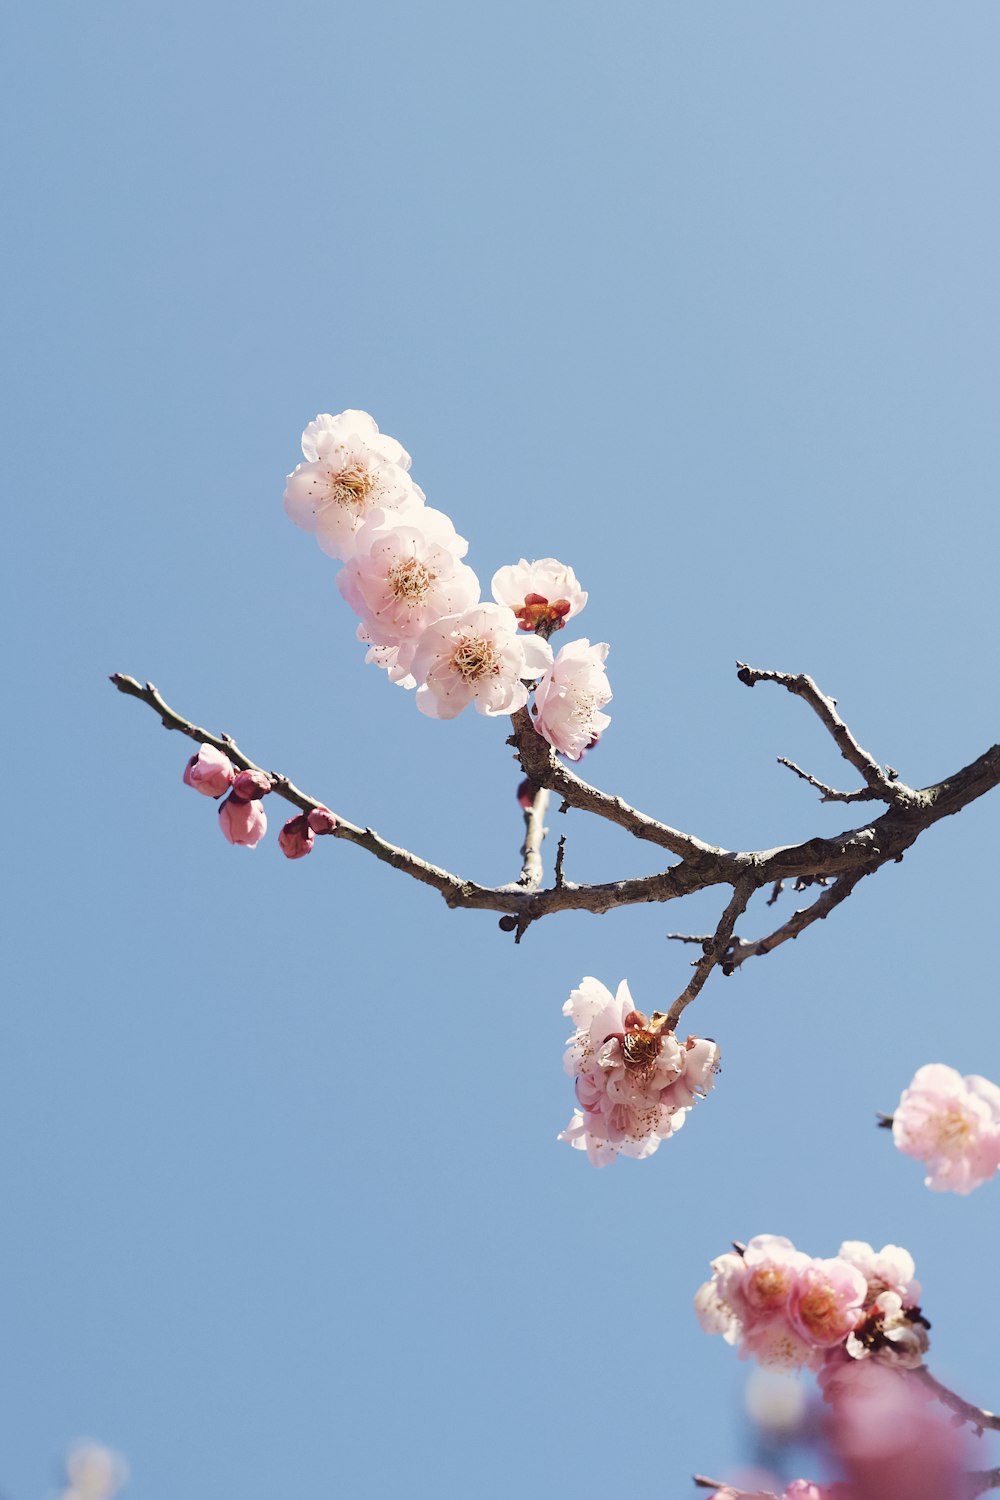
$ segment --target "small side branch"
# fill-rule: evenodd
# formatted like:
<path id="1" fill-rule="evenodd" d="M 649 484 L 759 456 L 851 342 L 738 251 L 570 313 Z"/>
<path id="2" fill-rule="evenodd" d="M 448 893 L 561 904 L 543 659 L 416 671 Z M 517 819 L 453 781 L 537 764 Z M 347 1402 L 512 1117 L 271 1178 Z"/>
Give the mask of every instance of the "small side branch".
<path id="1" fill-rule="evenodd" d="M 756 882 L 747 877 L 737 883 L 712 938 L 702 943 L 703 950 L 702 957 L 695 962 L 693 975 L 684 991 L 674 1002 L 667 1014 L 664 1030 L 675 1031 L 683 1010 L 697 997 L 714 967 L 724 959 L 728 951 L 736 922 L 745 909 L 756 887 Z"/>
<path id="2" fill-rule="evenodd" d="M 994 1489 L 1000 1488 L 1000 1467 L 992 1469 L 969 1472 L 966 1477 L 968 1487 L 967 1492 L 968 1497 L 975 1497 Z"/>
<path id="3" fill-rule="evenodd" d="M 541 846 L 548 831 L 543 824 L 549 801 L 549 792 L 547 788 L 539 787 L 529 805 L 524 808 L 525 836 L 521 851 L 523 862 L 518 884 L 525 891 L 535 891 L 540 887 L 544 874 L 544 869 L 541 854 Z"/>
<path id="4" fill-rule="evenodd" d="M 752 668 L 741 662 L 737 662 L 738 678 L 746 685 L 752 687 L 758 682 L 770 682 L 783 686 L 792 694 L 799 697 L 812 708 L 833 738 L 841 754 L 861 774 L 871 797 L 891 805 L 903 804 L 913 799 L 913 792 L 881 766 L 859 743 L 837 711 L 836 701 L 823 694 L 811 677 L 805 674 L 793 674 Z M 829 800 L 861 800 L 848 795 L 834 796 Z M 799 772 L 807 780 L 812 780 L 806 774 Z M 822 784 L 813 782 L 822 789 Z"/>
<path id="5" fill-rule="evenodd" d="M 842 802 L 847 803 L 871 800 L 881 800 L 878 794 L 868 787 L 849 792 L 843 792 L 835 790 L 805 771 L 787 757 L 779 756 L 778 762 L 790 770 L 797 776 L 822 793 L 821 802 Z"/>
<path id="6" fill-rule="evenodd" d="M 936 1379 L 926 1366 L 921 1366 L 914 1373 L 940 1403 L 949 1408 L 963 1422 L 971 1426 L 980 1434 L 986 1430 L 1000 1430 L 1000 1416 L 966 1401 Z"/>
<path id="7" fill-rule="evenodd" d="M 800 933 L 815 922 L 824 919 L 851 894 L 866 872 L 840 876 L 812 905 L 798 910 L 783 924 L 771 933 L 755 941 L 743 941 L 735 938 L 723 962 L 726 970 L 731 973 L 751 957 L 764 956 L 780 945 L 798 937 Z"/>
<path id="8" fill-rule="evenodd" d="M 510 742 L 516 747 L 524 773 L 529 779 L 558 793 L 567 805 L 601 816 L 617 824 L 636 837 L 656 844 L 687 860 L 695 860 L 703 856 L 716 856 L 724 851 L 693 836 L 664 824 L 633 808 L 622 799 L 605 793 L 583 781 L 559 761 L 552 748 L 535 730 L 529 712 L 525 707 L 512 716 L 513 734 Z"/>

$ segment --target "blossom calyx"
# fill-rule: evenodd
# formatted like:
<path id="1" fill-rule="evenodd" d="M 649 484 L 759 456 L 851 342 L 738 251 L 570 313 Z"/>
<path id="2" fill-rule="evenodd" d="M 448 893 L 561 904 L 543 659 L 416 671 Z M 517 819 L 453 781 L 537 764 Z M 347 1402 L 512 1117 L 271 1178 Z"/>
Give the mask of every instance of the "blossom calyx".
<path id="1" fill-rule="evenodd" d="M 232 784 L 232 796 L 238 800 L 247 802 L 252 801 L 270 793 L 272 789 L 272 783 L 270 779 L 264 772 L 257 769 L 242 770 L 237 774 Z"/>

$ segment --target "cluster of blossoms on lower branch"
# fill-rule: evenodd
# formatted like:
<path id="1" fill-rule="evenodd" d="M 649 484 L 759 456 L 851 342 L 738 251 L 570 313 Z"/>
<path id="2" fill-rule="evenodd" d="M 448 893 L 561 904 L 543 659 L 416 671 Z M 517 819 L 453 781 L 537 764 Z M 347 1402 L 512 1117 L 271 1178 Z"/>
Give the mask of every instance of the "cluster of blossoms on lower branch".
<path id="1" fill-rule="evenodd" d="M 917 1304 L 920 1292 L 911 1255 L 899 1246 L 887 1245 L 877 1252 L 867 1242 L 846 1241 L 835 1258 L 815 1259 L 796 1249 L 788 1238 L 763 1234 L 712 1261 L 712 1277 L 696 1292 L 695 1308 L 704 1331 L 721 1334 L 745 1358 L 755 1358 L 762 1366 L 789 1369 L 805 1366 L 817 1372 L 825 1398 L 832 1400 L 845 1389 L 861 1387 L 877 1368 L 894 1372 L 920 1367 L 928 1345 L 928 1324 Z"/>
<path id="2" fill-rule="evenodd" d="M 578 639 L 553 656 L 547 637 L 583 609 L 587 599 L 570 568 L 552 558 L 500 568 L 492 579 L 492 601 L 481 600 L 479 578 L 463 560 L 469 547 L 446 515 L 426 505 L 424 491 L 412 481 L 410 456 L 395 439 L 381 433 L 368 413 L 349 409 L 336 415 L 321 414 L 305 428 L 302 439 L 303 461 L 288 478 L 284 499 L 286 512 L 296 525 L 314 534 L 321 550 L 345 564 L 336 578 L 340 593 L 359 618 L 358 637 L 369 647 L 366 659 L 385 670 L 393 683 L 415 689 L 418 709 L 436 719 L 452 719 L 471 704 L 484 715 L 510 714 L 524 707 L 535 684 L 534 726 L 560 753 L 577 760 L 611 722 L 602 710 L 612 695 L 604 667 L 608 646 Z"/>
<path id="3" fill-rule="evenodd" d="M 223 798 L 218 813 L 220 830 L 229 843 L 254 848 L 263 838 L 267 829 L 267 819 L 262 799 L 272 791 L 271 779 L 258 769 L 237 770 L 224 752 L 209 744 L 202 744 L 197 753 L 189 759 L 183 775 L 184 783 L 202 794 L 217 800 Z M 336 827 L 336 818 L 328 809 L 320 807 L 297 815 L 286 822 L 279 834 L 279 845 L 287 858 L 297 859 L 312 851 L 315 835 L 331 834 Z"/>
<path id="4" fill-rule="evenodd" d="M 656 1013 L 650 1018 L 635 1008 L 627 983 L 623 979 L 614 995 L 594 977 L 585 977 L 562 1007 L 576 1028 L 568 1042 L 564 1060 L 565 1069 L 574 1079 L 579 1106 L 560 1138 L 578 1150 L 585 1150 L 594 1166 L 604 1166 L 619 1155 L 646 1158 L 682 1126 L 687 1112 L 712 1086 L 719 1064 L 719 1047 L 711 1040 L 690 1037 L 682 1044 L 665 1026 L 666 1017 Z"/>
<path id="5" fill-rule="evenodd" d="M 993 1177 L 1000 1167 L 1000 1088 L 980 1075 L 961 1076 L 955 1069 L 940 1063 L 921 1067 L 904 1093 L 890 1123 L 895 1144 L 903 1153 L 923 1161 L 929 1169 L 924 1183 L 933 1190 L 966 1194 Z"/>

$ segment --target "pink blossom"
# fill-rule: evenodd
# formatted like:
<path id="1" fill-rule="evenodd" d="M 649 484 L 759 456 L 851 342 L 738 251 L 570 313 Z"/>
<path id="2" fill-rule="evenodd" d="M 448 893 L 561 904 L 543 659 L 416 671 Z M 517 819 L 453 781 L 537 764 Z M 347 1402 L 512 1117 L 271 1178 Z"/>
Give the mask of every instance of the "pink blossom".
<path id="1" fill-rule="evenodd" d="M 381 646 L 370 644 L 364 660 L 369 664 L 373 664 L 386 672 L 390 682 L 408 690 L 416 688 L 417 684 L 409 669 L 418 642 L 415 638 L 398 647 Z M 357 627 L 356 638 L 364 643 L 370 643 L 370 639 L 366 626 L 362 623 Z"/>
<path id="2" fill-rule="evenodd" d="M 857 1268 L 838 1258 L 813 1260 L 798 1274 L 789 1299 L 788 1314 L 790 1324 L 803 1340 L 817 1348 L 829 1348 L 844 1341 L 858 1320 L 864 1301 L 866 1290 L 865 1278 Z"/>
<path id="3" fill-rule="evenodd" d="M 336 817 L 326 807 L 318 807 L 310 810 L 307 816 L 308 826 L 315 835 L 328 835 L 333 833 L 337 825 Z"/>
<path id="4" fill-rule="evenodd" d="M 314 843 L 314 833 L 306 814 L 299 814 L 286 822 L 280 831 L 278 837 L 279 846 L 286 857 L 292 860 L 303 857 L 312 851 Z"/>
<path id="5" fill-rule="evenodd" d="M 356 536 L 354 553 L 336 579 L 341 595 L 360 617 L 367 637 L 375 646 L 398 647 L 407 642 L 415 642 L 427 627 L 446 616 L 461 614 L 479 601 L 479 581 L 472 569 L 462 563 L 448 545 L 448 530 L 434 521 L 441 514 L 427 507 L 407 521 L 382 513 L 361 527 Z"/>
<path id="6" fill-rule="evenodd" d="M 833 1407 L 833 1443 L 847 1474 L 851 1500 L 885 1500 L 894 1496 L 904 1500 L 957 1500 L 968 1492 L 965 1485 L 965 1444 L 953 1425 L 929 1410 L 925 1396 L 912 1379 L 900 1380 L 880 1370 L 863 1394 L 848 1394 Z"/>
<path id="7" fill-rule="evenodd" d="M 221 830 L 228 841 L 233 844 L 255 847 L 265 835 L 267 826 L 266 814 L 260 800 L 245 800 L 232 794 L 219 806 L 219 821 Z"/>
<path id="8" fill-rule="evenodd" d="M 603 666 L 610 648 L 605 642 L 592 646 L 586 638 L 563 646 L 537 686 L 535 693 L 535 728 L 556 750 L 573 760 L 578 760 L 583 752 L 610 723 L 610 717 L 600 711 L 613 695 Z"/>
<path id="9" fill-rule="evenodd" d="M 405 512 L 417 511 L 423 506 L 424 494 L 409 476 L 410 457 L 396 440 L 380 433 L 371 416 L 363 411 L 349 410 L 335 416 L 323 413 L 304 429 L 302 445 L 306 461 L 289 474 L 284 499 L 286 512 L 296 525 L 315 534 L 321 549 L 342 560 L 352 554 L 356 532 L 374 510 Z"/>
<path id="10" fill-rule="evenodd" d="M 915 1266 L 912 1256 L 902 1247 L 890 1244 L 876 1252 L 870 1244 L 858 1241 L 844 1241 L 838 1253 L 839 1258 L 854 1266 L 865 1276 L 867 1285 L 865 1297 L 866 1304 L 873 1302 L 882 1292 L 892 1291 L 898 1294 L 904 1307 L 914 1307 L 919 1300 L 921 1288 L 915 1277 Z"/>
<path id="11" fill-rule="evenodd" d="M 202 744 L 197 754 L 190 758 L 183 774 L 183 782 L 200 793 L 217 799 L 228 791 L 236 774 L 232 763 L 224 753 L 209 744 Z"/>
<path id="12" fill-rule="evenodd" d="M 695 1049 L 681 1048 L 673 1034 L 635 1009 L 626 981 L 622 981 L 614 997 L 598 980 L 587 976 L 564 1004 L 564 1012 L 577 1027 L 567 1044 L 563 1067 L 574 1078 L 579 1105 L 561 1138 L 577 1149 L 586 1150 L 591 1163 L 602 1167 L 620 1154 L 641 1158 L 652 1154 L 662 1142 L 682 1127 L 688 1107 L 668 1100 L 670 1086 L 681 1078 Z M 704 1068 L 696 1064 L 699 1088 L 709 1076 Z"/>
<path id="13" fill-rule="evenodd" d="M 963 1076 L 947 1065 L 931 1064 L 920 1068 L 902 1096 L 893 1117 L 892 1133 L 895 1144 L 903 1153 L 924 1161 L 930 1170 L 924 1184 L 933 1190 L 966 1194 L 994 1176 L 1000 1164 L 1000 1088 L 979 1075 Z"/>
<path id="14" fill-rule="evenodd" d="M 517 617 L 522 630 L 535 631 L 541 628 L 550 631 L 563 628 L 567 620 L 580 612 L 586 604 L 588 596 L 580 587 L 572 569 L 552 558 L 547 558 L 529 563 L 523 558 L 516 564 L 498 569 L 492 580 L 492 594 L 497 603 L 511 608 Z"/>
<path id="15" fill-rule="evenodd" d="M 525 705 L 529 694 L 524 681 L 536 679 L 552 663 L 551 647 L 539 637 L 523 637 L 517 635 L 517 622 L 509 608 L 484 603 L 457 615 L 447 617 L 430 626 L 421 637 L 409 668 L 418 683 L 417 707 L 432 718 L 452 719 L 472 702 L 480 713 L 488 715 L 511 714 Z"/>
<path id="16" fill-rule="evenodd" d="M 262 797 L 270 793 L 272 789 L 271 779 L 262 771 L 255 768 L 239 771 L 232 784 L 232 792 L 234 797 L 247 801 Z"/>

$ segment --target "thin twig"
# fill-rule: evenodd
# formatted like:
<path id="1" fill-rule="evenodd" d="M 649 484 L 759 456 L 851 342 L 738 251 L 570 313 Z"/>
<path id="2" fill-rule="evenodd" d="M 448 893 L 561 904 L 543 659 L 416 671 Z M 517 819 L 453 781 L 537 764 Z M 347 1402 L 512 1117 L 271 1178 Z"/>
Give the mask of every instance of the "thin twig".
<path id="1" fill-rule="evenodd" d="M 980 1434 L 987 1429 L 1000 1431 L 1000 1416 L 966 1401 L 936 1379 L 926 1366 L 920 1366 L 914 1373 L 935 1397 L 940 1402 L 951 1410 L 965 1423 L 971 1426 Z"/>
<path id="2" fill-rule="evenodd" d="M 725 956 L 725 966 L 731 971 L 741 966 L 748 958 L 764 956 L 782 944 L 798 937 L 801 932 L 818 920 L 825 919 L 833 909 L 848 897 L 866 872 L 855 874 L 841 876 L 810 906 L 795 911 L 786 922 L 769 934 L 755 941 L 735 940 Z"/>
<path id="3" fill-rule="evenodd" d="M 837 711 L 836 701 L 823 694 L 811 677 L 805 674 L 793 674 L 752 668 L 741 662 L 737 662 L 738 678 L 746 685 L 752 687 L 758 682 L 770 682 L 783 686 L 792 694 L 799 697 L 812 708 L 834 739 L 841 754 L 861 775 L 872 795 L 891 806 L 906 803 L 913 795 L 912 790 L 892 776 L 861 746 Z M 838 797 L 834 800 L 849 800 Z"/>
<path id="4" fill-rule="evenodd" d="M 558 840 L 554 871 L 554 884 L 556 889 L 561 889 L 565 883 L 564 868 L 566 841 L 566 834 L 561 834 Z"/>
<path id="5" fill-rule="evenodd" d="M 703 944 L 703 955 L 694 966 L 694 972 L 686 987 L 668 1011 L 664 1029 L 668 1031 L 675 1030 L 682 1012 L 699 994 L 713 968 L 726 957 L 735 923 L 746 907 L 756 887 L 752 880 L 748 878 L 738 882 L 721 918 L 711 941 Z"/>
<path id="6" fill-rule="evenodd" d="M 821 802 L 842 802 L 847 803 L 872 800 L 884 800 L 868 786 L 851 792 L 843 792 L 835 790 L 805 771 L 787 757 L 778 756 L 778 763 L 783 765 L 823 794 L 821 798 Z"/>
<path id="7" fill-rule="evenodd" d="M 525 836 L 521 851 L 523 863 L 518 885 L 524 890 L 533 892 L 540 887 L 544 874 L 544 869 L 541 854 L 541 847 L 548 830 L 544 827 L 544 819 L 548 806 L 550 793 L 547 788 L 539 787 L 528 807 L 524 808 Z"/>
<path id="8" fill-rule="evenodd" d="M 655 843 L 688 860 L 696 860 L 703 856 L 715 856 L 725 851 L 641 813 L 622 799 L 603 792 L 580 779 L 558 760 L 551 746 L 536 732 L 528 709 L 522 709 L 512 716 L 513 734 L 511 742 L 515 745 L 525 774 L 528 778 L 559 793 L 565 803 L 614 822 L 637 838 Z"/>
<path id="9" fill-rule="evenodd" d="M 971 1471 L 966 1475 L 967 1489 L 967 1495 L 971 1498 L 983 1494 L 992 1489 L 1000 1488 L 1000 1466 L 989 1470 Z"/>

